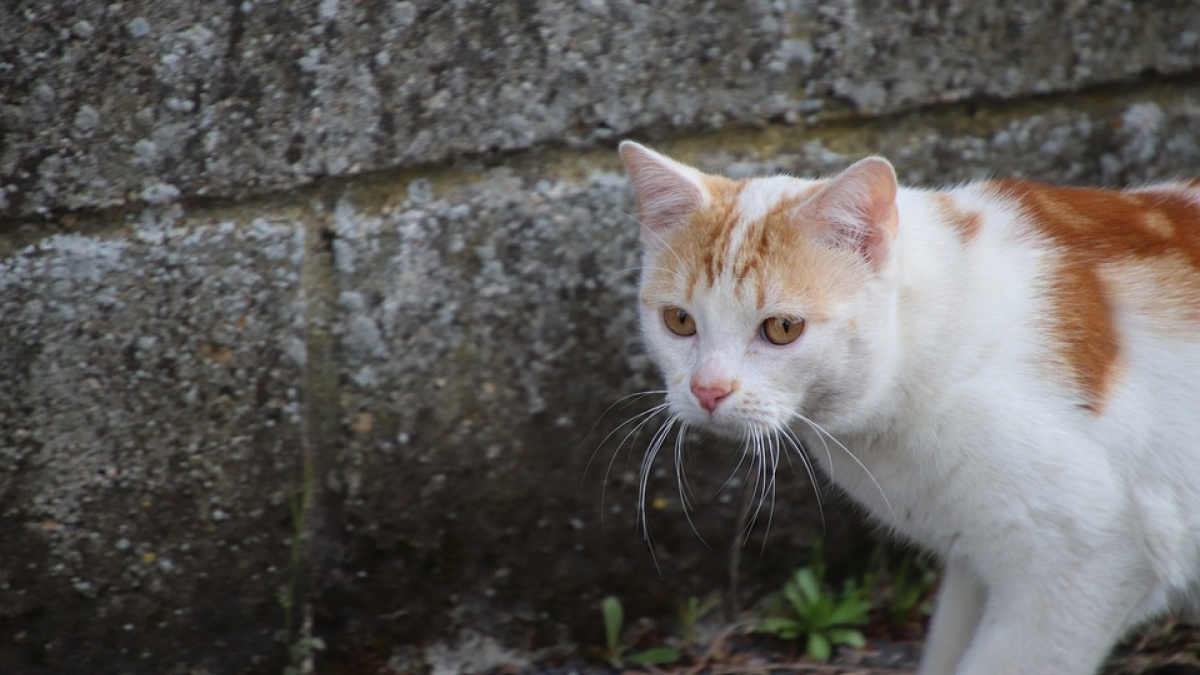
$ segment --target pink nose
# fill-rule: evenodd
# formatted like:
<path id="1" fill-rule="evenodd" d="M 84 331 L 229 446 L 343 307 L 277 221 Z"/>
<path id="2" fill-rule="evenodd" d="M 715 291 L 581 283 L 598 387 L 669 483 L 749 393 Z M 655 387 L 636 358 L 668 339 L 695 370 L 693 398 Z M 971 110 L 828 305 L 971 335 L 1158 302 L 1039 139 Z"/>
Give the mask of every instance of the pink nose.
<path id="1" fill-rule="evenodd" d="M 702 408 L 709 412 L 714 412 L 719 403 L 732 393 L 732 386 L 728 383 L 718 383 L 710 385 L 701 385 L 697 381 L 693 380 L 691 384 L 691 390 L 700 404 Z"/>

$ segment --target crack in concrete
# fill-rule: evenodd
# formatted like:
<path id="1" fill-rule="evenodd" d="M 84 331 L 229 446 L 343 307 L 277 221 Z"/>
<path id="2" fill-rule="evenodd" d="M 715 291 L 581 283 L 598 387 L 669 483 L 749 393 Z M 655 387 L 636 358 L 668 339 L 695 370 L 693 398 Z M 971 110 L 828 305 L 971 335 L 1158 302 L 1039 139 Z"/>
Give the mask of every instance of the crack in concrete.
<path id="1" fill-rule="evenodd" d="M 975 120 L 984 131 L 994 130 L 1013 121 L 1062 108 L 1089 109 L 1127 105 L 1144 100 L 1165 102 L 1200 93 L 1194 83 L 1200 79 L 1200 68 L 1170 75 L 1152 74 L 1132 82 L 1112 82 L 1073 90 L 1036 94 L 1010 99 L 980 96 L 947 102 L 936 102 L 876 116 L 849 114 L 829 115 L 811 124 L 789 124 L 780 120 L 763 126 L 736 125 L 714 130 L 649 127 L 629 130 L 623 137 L 653 138 L 660 143 L 710 142 L 715 135 L 730 141 L 727 151 L 757 145 L 755 138 L 788 137 L 827 141 L 850 132 L 890 127 L 902 119 L 933 127 L 962 126 L 964 120 Z M 466 156 L 453 161 L 381 169 L 351 176 L 328 176 L 302 181 L 284 190 L 268 190 L 243 199 L 218 196 L 187 196 L 179 200 L 188 213 L 271 206 L 287 200 L 298 189 L 310 190 L 315 186 L 323 192 L 346 192 L 386 184 L 404 184 L 423 176 L 436 186 L 451 180 L 456 185 L 480 177 L 486 169 L 503 165 L 518 174 L 535 174 L 549 165 L 579 178 L 595 167 L 618 169 L 615 147 L 562 148 L 547 143 L 517 151 Z M 38 217 L 0 215 L 0 255 L 8 255 L 18 247 L 57 232 L 65 218 L 76 221 L 83 227 L 71 229 L 77 233 L 102 232 L 146 208 L 146 204 L 136 203 L 93 209 L 51 211 Z"/>
<path id="2" fill-rule="evenodd" d="M 302 481 L 293 514 L 298 537 L 303 537 L 298 570 L 294 570 L 297 583 L 289 608 L 292 613 L 290 626 L 303 625 L 306 612 L 320 592 L 322 578 L 335 557 L 331 548 L 336 538 L 330 535 L 335 508 L 326 477 L 334 467 L 336 450 L 342 437 L 341 426 L 342 411 L 340 403 L 334 326 L 337 320 L 337 274 L 334 257 L 333 199 L 318 198 L 302 218 L 299 226 L 304 228 L 304 251 L 301 264 L 300 292 L 304 310 L 304 341 L 306 350 L 302 386 L 303 396 L 301 461 L 302 465 Z"/>

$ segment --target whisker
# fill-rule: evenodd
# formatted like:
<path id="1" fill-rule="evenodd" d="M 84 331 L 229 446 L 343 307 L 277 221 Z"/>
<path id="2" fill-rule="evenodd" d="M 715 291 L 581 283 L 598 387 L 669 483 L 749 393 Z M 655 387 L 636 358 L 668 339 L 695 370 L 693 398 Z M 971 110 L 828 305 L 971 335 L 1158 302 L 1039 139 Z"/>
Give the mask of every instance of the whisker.
<path id="1" fill-rule="evenodd" d="M 601 521 L 603 525 L 604 513 L 604 505 L 606 497 L 608 482 L 608 478 L 611 474 L 612 468 L 623 447 L 629 442 L 632 436 L 635 440 L 640 431 L 659 413 L 670 405 L 664 402 L 649 409 L 635 415 L 612 430 L 598 446 L 588 464 L 589 468 L 596 454 L 608 439 L 623 428 L 632 424 L 634 425 L 624 436 L 613 452 L 605 471 L 605 478 L 602 482 L 601 505 Z"/>
<path id="2" fill-rule="evenodd" d="M 761 429 L 755 428 L 755 434 L 760 462 L 762 481 L 762 489 L 759 500 L 758 508 L 758 512 L 761 512 L 770 491 L 773 485 L 774 475 L 770 460 L 771 456 L 765 437 Z"/>
<path id="3" fill-rule="evenodd" d="M 591 435 L 604 417 L 616 407 L 624 402 L 628 406 L 644 397 L 656 394 L 667 394 L 667 390 L 649 390 L 641 392 L 635 392 L 621 397 L 608 406 L 598 417 L 584 437 L 585 439 Z M 597 445 L 585 466 L 581 483 L 584 480 L 596 455 L 611 436 L 638 417 L 636 416 L 620 424 L 607 434 Z M 668 404 L 663 403 L 655 406 L 652 410 L 660 410 Z"/>
<path id="4" fill-rule="evenodd" d="M 752 493 L 752 502 L 756 496 L 758 502 L 754 509 L 754 514 L 748 521 L 742 536 L 745 543 L 756 524 L 765 499 L 767 489 L 767 461 L 760 432 L 756 427 L 747 432 L 753 453 L 754 465 L 752 469 L 755 477 Z"/>
<path id="5" fill-rule="evenodd" d="M 777 495 L 777 476 L 779 464 L 780 450 L 777 435 L 778 431 L 774 429 L 769 429 L 770 434 L 766 436 L 771 462 L 770 481 L 769 485 L 770 493 L 770 505 L 762 543 L 760 550 L 760 555 L 764 553 L 773 522 L 773 518 Z"/>
<path id="6" fill-rule="evenodd" d="M 807 424 L 820 435 L 824 435 L 849 456 L 859 468 L 861 468 L 879 493 L 890 513 L 895 520 L 896 514 L 880 484 L 875 477 L 865 465 L 842 443 L 819 425 L 799 413 L 792 411 L 791 415 Z M 832 476 L 832 459 L 830 465 Z"/>
<path id="7" fill-rule="evenodd" d="M 752 482 L 748 480 L 743 487 L 743 491 L 750 487 L 746 508 L 748 513 L 752 509 L 758 493 L 758 456 L 754 442 L 755 438 L 751 432 L 745 431 L 742 438 L 744 456 L 748 455 L 750 459 L 750 465 L 747 471 L 748 476 L 753 478 Z M 744 546 L 748 531 L 752 528 L 753 515 L 747 518 L 741 534 Z"/>
<path id="8" fill-rule="evenodd" d="M 641 529 L 645 541 L 647 545 L 656 570 L 661 577 L 662 573 L 654 548 L 653 538 L 646 513 L 646 497 L 651 469 L 654 459 L 678 418 L 678 415 L 672 414 L 659 427 L 652 438 L 643 458 L 639 472 L 639 485 L 637 503 L 637 527 Z M 657 413 L 666 408 L 668 404 L 664 403 L 648 411 L 651 415 L 641 414 L 643 418 L 629 434 L 622 441 L 622 446 L 631 434 L 639 432 Z"/>
<path id="9" fill-rule="evenodd" d="M 724 482 L 713 494 L 714 497 L 727 488 L 734 478 L 739 472 L 744 464 L 749 454 L 747 444 L 748 438 L 744 435 L 742 442 L 742 453 L 738 463 Z"/>
<path id="10" fill-rule="evenodd" d="M 625 427 L 645 417 L 650 416 L 668 407 L 668 403 L 664 402 L 655 405 L 648 409 L 637 413 L 618 425 L 601 440 L 597 447 L 597 451 L 615 434 Z"/>
<path id="11" fill-rule="evenodd" d="M 646 496 L 653 461 L 665 440 L 678 419 L 678 415 L 672 415 L 663 423 L 655 433 L 645 454 L 641 465 L 638 498 L 639 521 L 645 540 L 649 542 L 650 538 L 646 506 Z"/>
<path id="12" fill-rule="evenodd" d="M 601 442 L 597 449 L 596 453 L 611 436 L 630 424 L 637 423 L 631 430 L 627 432 L 618 445 L 609 463 L 605 473 L 606 478 L 611 471 L 611 467 L 622 447 L 629 441 L 630 437 L 636 434 L 658 413 L 667 408 L 669 404 L 662 403 L 635 415 L 613 429 Z"/>
<path id="13" fill-rule="evenodd" d="M 834 480 L 834 473 L 833 462 L 831 452 L 822 429 L 818 427 L 806 417 L 792 411 L 793 416 L 807 424 L 816 432 L 817 437 L 821 442 L 826 453 L 829 469 L 830 479 Z"/>
<path id="14" fill-rule="evenodd" d="M 690 519 L 689 509 L 693 503 L 692 494 L 688 485 L 685 473 L 683 469 L 683 454 L 684 450 L 683 443 L 686 430 L 686 422 L 684 422 L 677 433 L 675 441 L 674 468 L 675 467 L 677 487 L 681 503 L 685 516 Z"/>
<path id="15" fill-rule="evenodd" d="M 667 395 L 668 390 L 663 389 L 661 390 L 648 390 L 637 392 L 633 392 L 625 395 L 619 398 L 607 407 L 599 416 L 596 423 L 593 424 L 592 431 L 598 422 L 614 408 L 626 402 L 626 406 L 631 404 L 637 400 L 646 396 L 657 394 Z"/>
<path id="16" fill-rule="evenodd" d="M 684 441 L 687 429 L 687 422 L 682 422 L 676 436 L 675 448 L 676 452 L 675 462 L 677 483 L 682 507 L 686 519 L 693 532 L 706 548 L 713 550 L 696 526 L 689 509 L 692 500 L 688 496 L 691 492 L 687 485 L 685 473 L 683 469 L 683 461 Z"/>
<path id="17" fill-rule="evenodd" d="M 827 529 L 827 525 L 823 508 L 823 498 L 818 480 L 811 460 L 806 454 L 794 432 L 790 428 L 783 426 L 778 429 L 783 439 L 795 452 L 800 459 L 813 486 L 823 531 Z"/>

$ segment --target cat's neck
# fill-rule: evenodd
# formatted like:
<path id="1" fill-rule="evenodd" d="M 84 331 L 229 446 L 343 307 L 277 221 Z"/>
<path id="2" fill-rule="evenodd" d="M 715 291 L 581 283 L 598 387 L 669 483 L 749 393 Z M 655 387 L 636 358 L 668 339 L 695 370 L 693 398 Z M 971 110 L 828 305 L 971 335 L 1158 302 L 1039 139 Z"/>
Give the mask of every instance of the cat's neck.
<path id="1" fill-rule="evenodd" d="M 1027 343 L 1033 333 L 1029 320 L 1029 281 L 1034 275 L 1034 256 L 1027 253 L 1009 260 L 998 258 L 993 247 L 972 245 L 972 238 L 1010 239 L 1013 216 L 1007 212 L 992 210 L 986 223 L 972 219 L 987 195 L 971 187 L 947 193 L 902 188 L 897 198 L 900 225 L 894 246 L 895 304 L 895 331 L 891 356 L 893 363 L 861 418 L 842 431 L 873 434 L 880 428 L 904 428 L 917 410 L 939 410 L 939 402 L 952 403 L 956 384 L 979 374 L 979 369 L 988 368 L 997 350 L 1025 350 L 1033 347 Z M 958 204 L 956 213 L 947 204 Z M 963 220 L 971 220 L 971 232 Z"/>

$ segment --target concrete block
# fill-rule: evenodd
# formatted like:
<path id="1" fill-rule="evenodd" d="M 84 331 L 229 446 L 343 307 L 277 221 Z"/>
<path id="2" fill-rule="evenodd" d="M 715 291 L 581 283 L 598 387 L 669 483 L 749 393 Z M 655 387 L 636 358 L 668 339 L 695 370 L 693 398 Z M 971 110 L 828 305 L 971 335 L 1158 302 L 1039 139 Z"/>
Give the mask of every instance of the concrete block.
<path id="1" fill-rule="evenodd" d="M 659 386 L 637 338 L 633 307 L 638 260 L 632 195 L 618 167 L 613 141 L 631 135 L 714 172 L 824 174 L 869 153 L 888 155 L 909 184 L 943 184 L 997 174 L 1063 182 L 1123 184 L 1187 174 L 1200 165 L 1200 97 L 1186 77 L 1198 67 L 1195 3 L 1160 3 L 1131 12 L 1128 2 L 983 5 L 955 0 L 874 9 L 854 0 L 644 5 L 628 0 L 517 3 L 289 1 L 220 3 L 134 0 L 121 3 L 16 2 L 0 10 L 0 490 L 0 550 L 19 553 L 0 558 L 0 672 L 91 673 L 100 662 L 125 672 L 278 672 L 286 658 L 280 593 L 290 588 L 293 509 L 306 458 L 314 478 L 312 543 L 302 557 L 327 662 L 383 669 L 390 656 L 446 653 L 459 638 L 521 650 L 596 641 L 598 598 L 617 593 L 633 616 L 672 613 L 679 600 L 723 585 L 746 477 L 718 491 L 737 463 L 737 448 L 692 440 L 686 469 L 696 502 L 694 532 L 684 512 L 669 444 L 651 464 L 646 513 L 653 549 L 637 533 L 640 464 L 657 422 L 625 437 L 655 397 L 621 399 Z M 766 555 L 744 557 L 742 573 L 747 598 L 776 583 L 817 532 L 841 542 L 854 523 L 847 511 L 826 509 L 824 528 L 806 474 L 782 476 Z"/>
<path id="2" fill-rule="evenodd" d="M 0 623 L 8 627 L 0 644 L 0 671 L 82 673 L 100 668 L 114 672 L 170 672 L 181 663 L 231 673 L 267 656 L 283 617 L 278 598 L 288 585 L 291 501 L 300 484 L 303 330 L 297 270 L 301 250 L 295 223 L 266 213 L 247 222 L 184 220 L 177 209 L 150 210 L 118 233 L 68 234 L 48 238 L 0 262 L 0 546 L 8 553 L 0 558 Z"/>
<path id="3" fill-rule="evenodd" d="M 20 216 L 179 197 L 235 197 L 287 189 L 316 179 L 554 145 L 593 148 L 631 134 L 671 135 L 697 130 L 890 114 L 944 101 L 1009 99 L 1131 81 L 1149 73 L 1182 77 L 1200 67 L 1200 7 L 1186 2 L 1141 4 L 1133 12 L 1126 0 L 1054 3 L 1019 0 L 999 6 L 958 0 L 874 6 L 857 0 L 720 3 L 550 0 L 516 3 L 426 0 L 380 3 L 294 0 L 197 4 L 183 0 L 134 0 L 122 3 L 8 2 L 0 19 L 0 216 Z"/>

